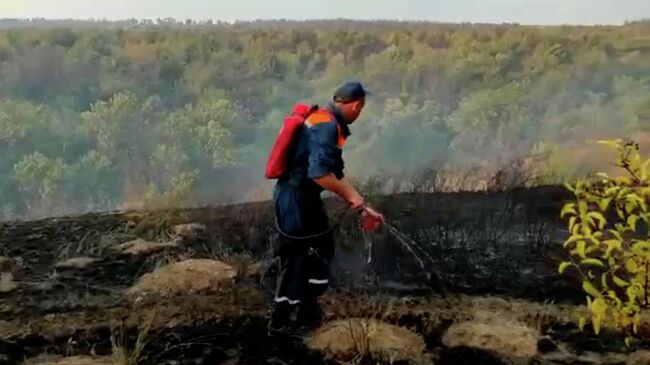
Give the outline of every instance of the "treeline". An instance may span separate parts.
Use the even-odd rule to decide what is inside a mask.
[[[53,29],[64,28],[77,30],[90,28],[101,29],[125,29],[177,27],[193,27],[200,26],[204,27],[227,26],[231,25],[229,22],[208,20],[197,21],[192,19],[182,20],[171,18],[145,19],[106,20],[102,19],[90,19],[86,20],[72,19],[56,19],[34,18],[30,19],[0,18],[0,29]]]
[[[434,165],[462,169],[478,165],[490,169],[518,158],[546,155],[535,171],[558,180],[584,171],[602,160],[584,141],[591,139],[633,136],[642,141],[650,126],[650,24],[639,21],[618,27],[526,27],[514,25],[461,25],[389,22],[266,22],[182,28],[166,27],[76,29],[72,28],[0,30],[0,204],[5,218],[112,209],[139,204],[203,204],[268,197],[269,182],[263,180],[263,164],[284,115],[295,101],[327,102],[335,86],[348,77],[362,80],[374,92],[361,119],[354,127],[345,153],[348,174],[361,178],[383,173],[401,177]]]

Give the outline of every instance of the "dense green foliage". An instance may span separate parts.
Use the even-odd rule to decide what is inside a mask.
[[[642,22],[619,27],[525,27],[513,25],[440,25],[424,23],[278,22],[239,25],[159,26],[135,23],[123,29],[6,29],[0,33],[0,203],[5,215],[41,215],[121,207],[122,203],[181,201],[195,204],[248,199],[255,190],[270,183],[263,180],[263,163],[283,117],[295,101],[327,102],[335,86],[348,77],[363,80],[375,93],[361,119],[355,124],[345,153],[348,173],[361,178],[383,171],[400,175],[441,161],[452,166],[486,165],[548,152],[549,168],[562,176],[578,171],[566,158],[587,139],[638,134],[650,128],[650,26]]]

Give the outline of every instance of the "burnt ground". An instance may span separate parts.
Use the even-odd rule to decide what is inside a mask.
[[[15,264],[11,274],[16,287],[0,292],[0,363],[15,364],[45,353],[63,355],[109,355],[122,348],[135,353],[138,364],[307,364],[336,363],[307,348],[301,339],[269,338],[266,334],[266,313],[273,294],[274,267],[271,252],[274,235],[270,202],[229,206],[149,212],[115,212],[21,222],[4,222],[0,228],[0,255],[10,258]],[[412,329],[424,337],[429,355],[438,364],[506,364],[504,357],[473,347],[446,348],[442,339],[447,328],[460,321],[473,319],[477,310],[526,323],[547,337],[539,341],[539,355],[527,363],[588,363],[589,355],[615,352],[623,355],[649,346],[642,338],[625,350],[620,335],[606,331],[599,336],[577,330],[572,309],[584,300],[577,279],[557,274],[557,265],[564,255],[560,246],[565,236],[564,223],[558,220],[561,204],[570,197],[563,188],[545,187],[497,193],[411,194],[376,197],[373,203],[386,214],[391,224],[416,242],[411,244],[425,267],[386,229],[366,238],[361,234],[356,217],[347,213],[337,227],[337,260],[334,268],[335,286],[322,300],[327,320],[352,317],[371,317]],[[192,258],[213,258],[245,269],[252,262],[264,264],[255,274],[241,274],[222,289],[160,297],[132,298],[124,293],[144,274],[166,264]],[[137,238],[155,242],[176,242],[177,246],[151,253],[126,254],[117,250],[118,245]],[[73,257],[91,257],[96,260],[82,268],[56,268],[57,263]],[[193,222],[203,229],[180,234],[174,226]],[[569,353],[555,362],[541,355],[556,352],[558,345]],[[333,200],[328,206],[335,218],[342,209]],[[138,336],[145,332],[146,341],[140,350]]]

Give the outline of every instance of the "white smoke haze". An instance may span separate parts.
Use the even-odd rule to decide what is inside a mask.
[[[65,21],[0,21],[0,40],[0,137],[3,160],[0,166],[0,205],[4,219],[29,218],[96,211],[208,205],[269,200],[274,182],[263,179],[264,164],[284,117],[296,102],[328,103],[335,87],[348,78],[360,79],[373,93],[345,148],[346,173],[367,193],[488,191],[543,184],[557,184],[593,171],[612,171],[612,154],[605,148],[587,141],[605,138],[633,138],[647,149],[650,96],[650,40],[647,36],[650,25],[644,21],[605,27],[530,27],[511,25],[438,24],[423,22],[357,22],[348,20],[300,22],[270,21],[230,24],[162,19],[156,22],[132,20],[119,22]]]

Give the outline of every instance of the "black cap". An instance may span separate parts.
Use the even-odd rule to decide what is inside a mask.
[[[363,86],[360,82],[356,81],[348,81],[338,87],[333,96],[334,101],[343,103],[356,101],[364,98],[370,94]]]

